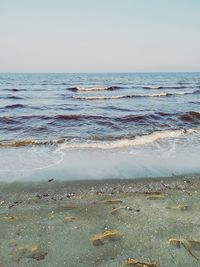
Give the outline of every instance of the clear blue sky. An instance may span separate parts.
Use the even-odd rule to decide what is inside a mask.
[[[200,0],[0,0],[0,72],[124,72],[147,71],[200,71]]]

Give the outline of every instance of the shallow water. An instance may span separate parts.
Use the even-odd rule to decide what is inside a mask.
[[[105,74],[101,74],[0,74],[0,180],[9,180],[24,179],[29,180],[45,178],[50,175],[54,175],[58,178],[68,180],[114,178],[126,178],[164,176],[187,173],[199,172],[200,130],[199,126],[200,118],[199,108],[200,100],[200,73],[144,73]]]

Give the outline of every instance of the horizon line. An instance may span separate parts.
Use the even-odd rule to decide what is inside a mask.
[[[32,71],[28,72],[24,71],[18,72],[20,71],[12,72],[14,71],[8,72],[0,72],[0,74],[125,74],[148,73],[200,73],[200,69],[199,71],[94,71],[96,72],[90,71],[86,72],[81,71],[71,72],[51,72],[53,71],[47,72],[40,72]]]

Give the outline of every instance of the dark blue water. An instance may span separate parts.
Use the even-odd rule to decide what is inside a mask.
[[[5,175],[15,170],[21,171],[24,178],[24,171],[31,170],[50,170],[55,172],[66,179],[99,178],[122,178],[176,174],[199,171],[197,161],[199,154],[200,92],[200,73],[125,73],[121,74],[0,74],[0,162],[1,179],[5,179]],[[160,161],[159,167],[153,159],[156,155]],[[62,170],[62,175],[58,172]]]

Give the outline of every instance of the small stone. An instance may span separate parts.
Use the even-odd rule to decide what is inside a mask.
[[[70,193],[66,195],[67,198],[71,198],[75,196],[75,193],[73,192]]]
[[[48,197],[50,195],[47,193],[43,193],[42,196],[44,197]]]
[[[97,191],[96,194],[99,195],[103,195],[105,193],[101,191]]]

